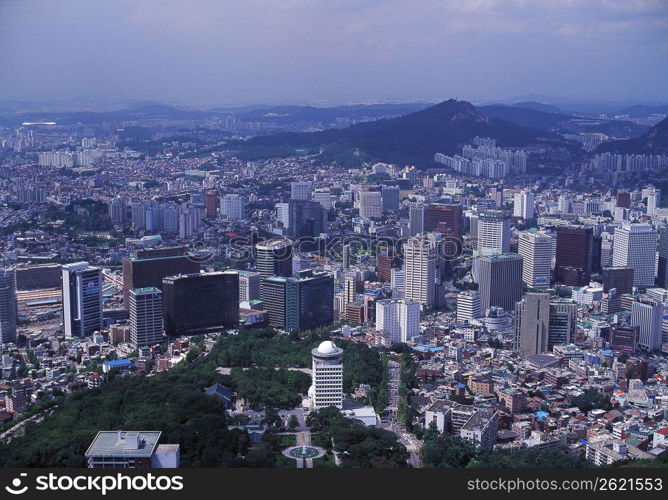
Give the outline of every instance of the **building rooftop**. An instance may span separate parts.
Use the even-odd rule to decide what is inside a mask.
[[[161,434],[161,431],[101,431],[100,430],[84,455],[87,457],[98,457],[103,456],[149,458],[153,453],[156,447]]]

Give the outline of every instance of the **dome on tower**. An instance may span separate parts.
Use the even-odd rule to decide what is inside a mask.
[[[321,354],[332,354],[336,353],[338,349],[334,343],[330,341],[324,341],[317,347],[317,352]]]

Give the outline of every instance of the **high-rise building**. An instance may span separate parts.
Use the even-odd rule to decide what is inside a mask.
[[[127,205],[125,199],[117,196],[109,202],[108,209],[108,213],[112,223],[117,223],[121,224],[126,222],[127,216]]]
[[[550,305],[549,332],[547,345],[548,351],[552,350],[555,345],[568,345],[575,341],[577,321],[577,305],[573,300],[551,300]]]
[[[638,345],[639,335],[639,326],[627,327],[619,325],[612,325],[610,328],[609,347],[614,351],[619,351],[631,355],[635,354]]]
[[[0,344],[15,343],[17,332],[17,317],[16,284],[16,275],[13,268],[0,268]]]
[[[460,238],[462,234],[462,206],[459,204],[431,204],[424,207],[424,232],[438,232],[454,236]]]
[[[521,357],[526,358],[526,357],[546,352],[548,348],[548,344],[550,313],[550,294],[541,292],[528,292],[521,301],[517,302],[515,312],[516,322],[515,348]]]
[[[404,252],[405,290],[404,297],[405,299],[417,301],[424,306],[431,307],[435,304],[436,252],[429,239],[425,237],[410,237],[403,246]]]
[[[483,315],[492,306],[502,307],[505,311],[511,311],[522,296],[523,286],[522,280],[523,260],[520,255],[507,253],[480,257],[479,262],[479,289],[481,296],[481,304]]]
[[[616,195],[616,207],[629,208],[630,208],[631,199],[630,194],[629,192],[619,190]]]
[[[642,297],[632,303],[631,316],[630,322],[632,326],[639,326],[639,335],[638,346],[647,351],[661,350],[662,336],[662,322],[664,311],[664,307],[662,302],[646,297]]]
[[[424,232],[424,213],[425,209],[424,205],[411,205],[409,209],[409,230],[410,236],[415,236],[420,234]]]
[[[555,274],[557,281],[569,286],[582,286],[589,282],[591,271],[591,265],[593,249],[593,232],[591,228],[571,226],[559,226],[556,231],[557,235],[556,253]]]
[[[263,308],[267,311],[268,321],[268,325],[274,328],[282,330],[286,329],[286,312],[285,308],[286,300],[286,283],[288,278],[281,276],[268,276],[262,278],[260,289],[260,294],[263,304]]]
[[[529,288],[540,289],[548,288],[550,284],[551,270],[552,248],[553,241],[551,235],[543,233],[526,231],[519,233],[518,246],[518,253],[523,257],[523,281]]]
[[[187,248],[182,246],[160,248],[136,251],[134,257],[124,258],[122,262],[123,268],[123,287],[125,308],[129,308],[129,289],[155,287],[161,290],[163,285],[162,281],[164,277],[180,274],[190,274],[199,272],[200,268],[199,262],[187,253]]]
[[[218,200],[218,193],[216,189],[206,190],[205,197],[205,214],[207,218],[215,218],[217,214]]]
[[[510,246],[510,221],[506,212],[499,210],[487,210],[479,213],[477,223],[477,250],[480,255],[491,255],[508,253]]]
[[[260,292],[261,274],[256,272],[240,271],[239,274],[239,301],[248,301],[260,299]]]
[[[233,219],[244,219],[246,216],[245,209],[247,201],[245,197],[239,194],[227,194],[222,197],[220,205],[220,210],[221,216]]]
[[[396,186],[383,186],[381,192],[382,196],[383,212],[385,213],[390,212],[394,212],[399,210],[400,202],[400,188]]]
[[[378,246],[376,255],[377,263],[377,277],[382,282],[391,282],[391,273],[393,268],[400,267],[401,263],[398,255],[395,255],[393,246],[389,245]]]
[[[136,347],[160,343],[164,340],[163,329],[163,313],[162,292],[155,287],[147,287],[149,288],[135,289],[130,290],[129,318],[130,330],[130,341]]]
[[[317,348],[312,349],[312,385],[309,390],[309,394],[311,401],[311,406],[316,410],[332,406],[336,407],[340,409],[343,407],[343,350],[330,341],[323,341]]]
[[[361,191],[359,194],[359,216],[365,218],[378,218],[382,217],[383,207],[382,193],[379,191]]]
[[[300,181],[296,182],[291,182],[291,200],[311,200],[313,185],[312,181]]]
[[[328,210],[332,209],[332,196],[330,190],[316,190],[313,194],[313,200],[318,203],[322,206],[324,210]]]
[[[457,321],[469,321],[483,316],[481,305],[481,296],[479,292],[475,291],[462,291],[457,296],[457,308],[456,315]]]
[[[419,333],[420,315],[420,304],[414,301],[399,299],[391,299],[387,300],[381,300],[376,302],[376,319],[375,326],[376,330],[384,332],[389,338],[391,342],[409,342],[413,337]]]
[[[343,269],[346,270],[350,267],[350,244],[344,244],[342,248],[342,257]]]
[[[88,336],[102,329],[102,278],[100,269],[89,265],[87,261],[62,265],[63,314],[64,320],[64,330],[66,338],[81,337]]]
[[[656,284],[660,287],[664,288],[668,288],[668,226],[659,227],[658,244],[658,264]]]
[[[392,298],[403,298],[405,293],[405,271],[402,269],[391,269],[391,280]]]
[[[286,277],[292,275],[292,261],[293,245],[291,240],[285,238],[277,237],[256,244],[256,260],[255,264],[256,270],[262,277],[277,276],[282,276]]]
[[[616,289],[619,296],[632,293],[634,284],[634,269],[631,267],[605,267],[602,269],[603,281],[603,291],[607,293],[612,289]]]
[[[657,234],[655,229],[647,224],[625,224],[620,228],[616,228],[614,234],[613,259],[613,267],[632,267],[634,271],[634,286],[641,287],[650,287],[654,285],[654,274],[657,245]]]
[[[326,231],[326,213],[320,204],[314,201],[304,200],[297,200],[291,199],[288,204],[289,216],[289,233],[292,238],[315,237]]]
[[[55,288],[61,288],[62,284],[62,272],[60,264],[55,264],[49,263],[34,265],[20,266],[15,269],[16,277],[16,290],[21,291],[42,289]]]
[[[334,280],[331,274],[325,271],[305,270],[297,273],[292,277],[286,279],[285,292],[285,327],[286,331],[307,330],[331,324],[333,320],[334,294]]]
[[[513,217],[519,217],[525,220],[530,220],[534,218],[534,194],[530,191],[524,190],[514,195],[513,212]]]
[[[652,188],[647,191],[647,214],[652,216],[655,215],[661,199],[661,189]]]
[[[221,272],[199,273],[166,277],[163,281],[163,304],[165,333],[169,336],[194,335],[237,327],[239,320],[239,276],[237,271],[229,270]]]

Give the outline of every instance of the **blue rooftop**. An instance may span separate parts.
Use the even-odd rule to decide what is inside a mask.
[[[544,411],[537,411],[535,414],[537,419],[541,420],[544,419],[549,416],[549,413]]]
[[[132,366],[132,361],[129,359],[119,359],[121,360],[105,361],[103,364],[111,368],[116,368],[127,367]]]

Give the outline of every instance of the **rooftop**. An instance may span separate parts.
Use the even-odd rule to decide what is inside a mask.
[[[161,434],[161,431],[101,431],[100,430],[84,455],[87,457],[96,456],[96,457],[105,456],[126,457],[149,458],[153,453]]]

